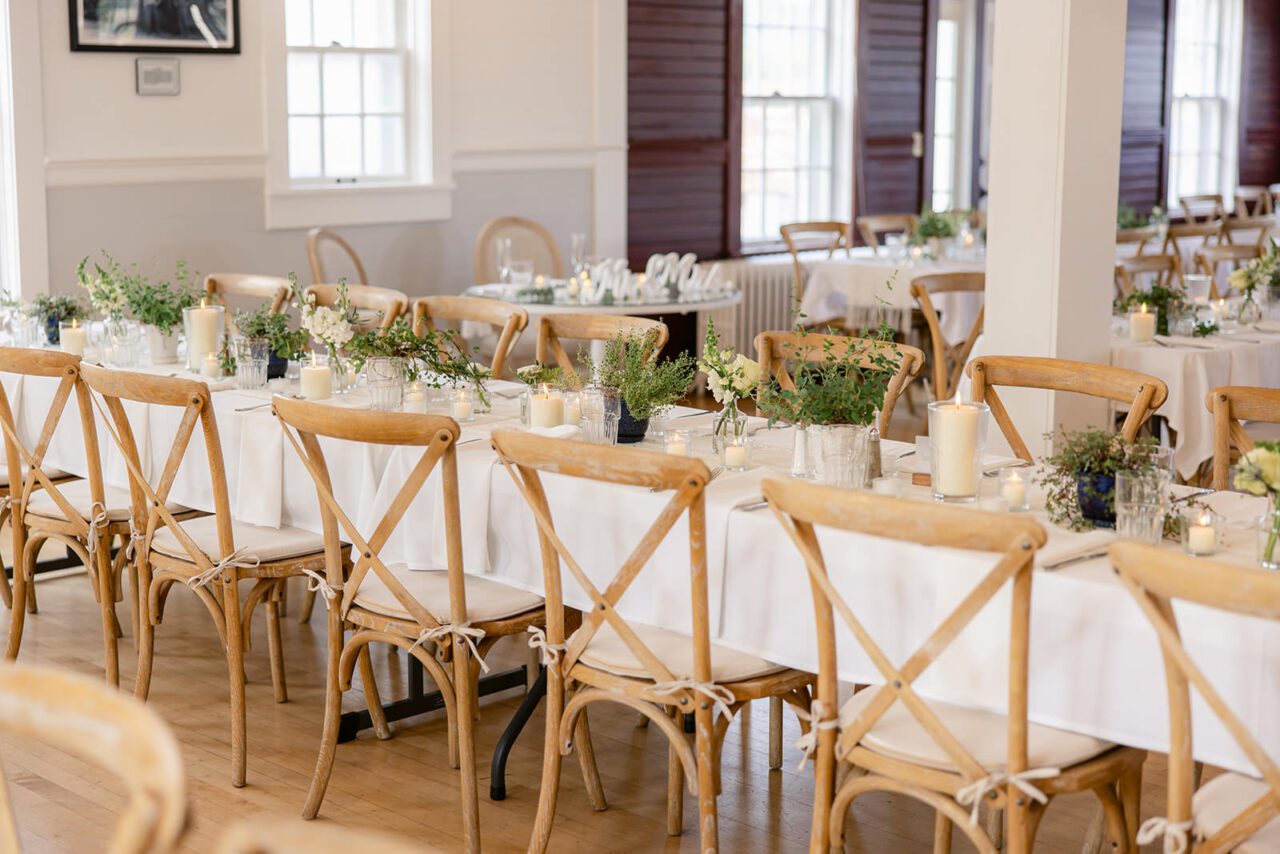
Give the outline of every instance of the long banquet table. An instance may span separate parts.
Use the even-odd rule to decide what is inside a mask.
[[[1030,712],[1034,721],[1145,748],[1166,750],[1167,724],[1162,664],[1154,634],[1102,558],[1035,574],[1031,642]],[[716,642],[808,670],[817,665],[811,601],[803,566],[770,512],[742,509],[759,498],[762,478],[784,476],[792,442],[788,428],[759,431],[755,470],[718,476],[707,489],[711,624]],[[993,556],[900,544],[878,538],[827,531],[821,537],[834,582],[887,653],[901,662],[993,563]],[[464,426],[458,450],[466,570],[529,590],[543,590],[534,521],[486,440],[493,429],[512,426],[519,410],[509,384],[494,384],[493,413]],[[227,389],[213,393],[234,517],[254,524],[319,529],[318,507],[310,480],[267,407],[270,392]],[[1189,648],[1265,747],[1280,754],[1280,625],[1181,604],[1178,613]],[[548,474],[544,480],[560,533],[596,583],[604,585],[669,496],[639,488],[594,484]],[[983,611],[917,684],[927,696],[997,710],[1006,704],[1008,592]],[[379,518],[415,460],[415,451],[324,441],[336,494],[365,531]],[[681,521],[619,606],[626,617],[679,631],[689,627],[687,529]],[[444,565],[438,477],[433,477],[385,548],[384,557],[420,568]],[[53,393],[53,380],[0,375],[25,437],[36,434]],[[130,404],[128,410],[150,465],[162,462],[177,423],[176,410]],[[1252,562],[1254,536],[1248,522],[1260,512],[1259,500],[1226,492],[1212,497],[1215,507],[1233,520],[1228,561]],[[1249,773],[1253,770],[1216,721],[1197,704],[1196,758]],[[198,433],[172,493],[175,500],[199,510],[214,509]],[[72,408],[55,435],[47,460],[73,473],[85,474],[79,422]],[[1106,546],[1110,532],[1072,533],[1052,526],[1040,562]],[[878,674],[847,632],[840,635],[840,676],[850,682],[876,682]],[[105,430],[99,428],[108,483],[126,486],[125,470]],[[681,409],[682,427],[709,429],[711,416]],[[367,406],[362,390],[332,400],[335,407]],[[886,471],[910,447],[885,441]],[[582,592],[566,578],[567,601],[586,605]],[[928,500],[920,488],[907,487],[908,497]]]

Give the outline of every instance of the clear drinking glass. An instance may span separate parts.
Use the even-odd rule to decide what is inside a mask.
[[[693,438],[691,430],[669,430],[664,433],[664,450],[666,454],[677,456],[690,456]]]
[[[575,276],[580,275],[588,265],[588,236],[584,233],[572,233],[571,238],[571,268]]]
[[[474,409],[474,396],[473,389],[467,385],[454,387],[449,394],[450,414],[456,422],[463,423],[474,421],[475,416]]]
[[[1115,505],[1117,521],[1117,534],[1120,539],[1155,545],[1159,544],[1163,536],[1168,486],[1167,478],[1163,474],[1149,471],[1118,472],[1115,481]]]
[[[594,444],[611,445],[616,444],[618,424],[621,412],[621,398],[617,389],[589,386],[580,393],[582,416],[582,425],[586,441]]]
[[[119,368],[132,368],[140,365],[143,347],[143,336],[141,327],[136,323],[125,320],[107,320],[105,326],[105,361],[112,366]]]
[[[826,485],[847,488],[860,488],[865,480],[869,435],[866,427],[855,425],[822,425],[808,428],[816,433],[818,441],[818,481]]]
[[[520,288],[529,288],[533,286],[535,273],[533,261],[519,260],[509,262],[508,282],[514,286]]]
[[[405,381],[403,361],[398,358],[377,357],[368,359],[365,365],[365,371],[370,400],[371,410],[387,412],[399,410],[403,402]]]
[[[270,353],[270,342],[264,338],[240,338],[235,340],[236,376],[237,386],[241,389],[259,389],[265,387],[267,382],[267,369]]]
[[[1196,274],[1188,273],[1183,276],[1183,280],[1188,299],[1194,302],[1207,303],[1211,295],[1212,277],[1204,274]]]
[[[512,238],[497,238],[495,242],[495,268],[497,272],[499,282],[505,284],[510,282],[512,254]]]

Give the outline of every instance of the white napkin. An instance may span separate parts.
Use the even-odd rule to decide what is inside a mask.
[[[1260,332],[1271,333],[1280,333],[1280,322],[1270,321],[1261,321],[1254,324],[1253,328]]]
[[[1116,531],[1105,529],[1095,529],[1083,532],[1075,532],[1052,525],[1045,525],[1049,535],[1047,544],[1037,552],[1036,565],[1044,567],[1085,555],[1104,550],[1116,539]]]
[[[530,427],[527,432],[540,436],[559,439],[577,439],[581,434],[581,429],[576,425],[562,425],[552,428]]]

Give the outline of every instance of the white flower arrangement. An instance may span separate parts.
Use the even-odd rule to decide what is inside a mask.
[[[1257,496],[1280,494],[1280,443],[1261,442],[1252,450],[1243,455],[1237,463],[1234,470],[1234,487]]]
[[[707,374],[707,384],[715,400],[723,405],[735,403],[754,394],[760,382],[762,371],[760,364],[741,353],[735,354],[732,349],[720,349],[718,337],[713,322],[709,321],[704,344],[704,355],[697,366]]]
[[[1270,250],[1258,258],[1252,260],[1246,265],[1231,272],[1228,278],[1229,283],[1232,288],[1239,291],[1248,298],[1252,299],[1256,290],[1261,289],[1265,291],[1280,284],[1280,247],[1273,239]]]
[[[339,297],[335,307],[317,306],[314,294],[310,295],[303,294],[297,283],[296,276],[290,275],[295,298],[294,303],[300,313],[300,326],[316,340],[325,345],[332,354],[347,344],[355,334],[355,328],[351,321],[351,309],[345,279],[339,281],[338,291]]]
[[[129,303],[127,287],[127,275],[115,260],[107,255],[107,269],[95,263],[92,275],[88,270],[89,258],[86,256],[77,267],[77,278],[79,283],[85,290],[94,309],[104,315],[114,320],[122,320],[129,311]]]

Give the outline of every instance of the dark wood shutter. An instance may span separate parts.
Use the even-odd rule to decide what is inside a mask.
[[[633,269],[640,269],[653,252],[695,252],[701,259],[737,255],[739,244],[739,175],[741,151],[741,78],[742,0],[629,0],[628,5],[628,183],[628,252]]]
[[[858,10],[858,94],[855,145],[855,215],[886,213],[919,212],[931,192],[931,164],[933,121],[937,0],[860,0]],[[917,133],[923,156],[912,154]]]
[[[1144,212],[1156,205],[1166,206],[1169,153],[1169,124],[1172,78],[1173,0],[1129,0],[1124,79],[1119,198],[1122,203]]]
[[[1280,4],[1275,0],[1245,0],[1240,123],[1239,166],[1239,183],[1247,185],[1267,185],[1280,181]]]

